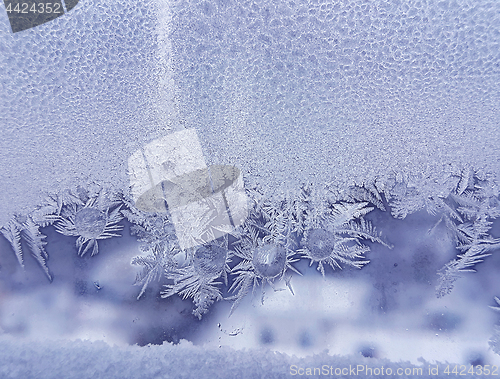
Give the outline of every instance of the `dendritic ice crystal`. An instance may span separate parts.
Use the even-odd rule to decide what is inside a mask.
[[[16,215],[4,226],[0,230],[11,245],[21,266],[24,266],[24,254],[21,241],[25,241],[32,255],[42,268],[49,280],[53,279],[46,263],[48,255],[44,248],[46,236],[39,229],[53,225],[56,231],[65,235],[78,237],[76,243],[78,253],[81,257],[92,248],[92,256],[98,253],[97,240],[121,235],[114,233],[121,230],[123,226],[117,224],[123,217],[120,212],[122,199],[118,192],[109,191],[95,185],[90,185],[88,190],[79,186],[74,192],[69,190],[56,194],[51,194],[46,198],[45,202],[28,215]]]
[[[444,223],[460,254],[439,271],[439,277],[436,293],[439,298],[451,292],[457,279],[464,273],[474,271],[473,266],[481,262],[495,250],[500,249],[500,239],[492,236],[490,232],[494,220],[500,216],[500,187],[496,179],[492,174],[466,167],[457,173],[450,172],[446,175],[439,177],[427,174],[400,176],[395,176],[389,180],[386,186],[385,195],[388,200],[392,215],[396,218],[404,219],[407,215],[424,209],[430,214],[439,218],[434,227],[429,230],[431,234],[440,223]]]
[[[236,307],[249,292],[253,293],[256,288],[262,285],[262,302],[264,301],[265,289],[265,285],[268,284],[276,291],[275,282],[284,278],[286,273],[291,270],[300,273],[291,265],[298,260],[294,251],[281,244],[274,242],[266,242],[265,239],[269,235],[265,228],[259,228],[254,226],[250,220],[243,227],[239,238],[233,245],[234,255],[241,260],[231,271],[236,277],[231,286],[230,291],[236,293],[232,298],[234,302],[231,312],[232,313]],[[284,280],[291,293],[294,293],[290,284],[290,276]]]
[[[27,244],[32,255],[39,264],[50,281],[52,281],[52,277],[47,266],[46,261],[48,257],[44,247],[47,243],[43,240],[47,237],[40,232],[40,224],[36,223],[31,215],[26,216],[16,215],[3,227],[0,230],[4,236],[9,242],[15,253],[18,261],[21,266],[24,267],[24,252],[22,247],[21,240],[24,240]]]
[[[262,287],[262,303],[264,300],[266,284],[276,291],[275,283],[283,279],[286,285],[293,294],[291,282],[292,273],[301,274],[292,264],[303,258],[308,258],[312,263],[317,263],[317,269],[325,276],[324,264],[328,264],[333,268],[341,268],[341,263],[359,268],[370,261],[363,260],[363,254],[371,250],[360,242],[364,240],[370,240],[390,247],[372,225],[362,217],[374,209],[368,206],[368,202],[357,202],[350,196],[349,201],[339,201],[336,195],[326,190],[317,190],[304,185],[299,192],[299,196],[274,199],[268,199],[256,188],[249,190],[249,196],[255,204],[248,219],[241,228],[234,233],[237,239],[233,244],[234,255],[242,260],[231,271],[236,277],[230,289],[234,294],[232,312],[246,294],[253,293],[257,287]]]
[[[357,203],[348,203],[342,202],[340,203],[332,204],[328,207],[328,211],[320,217],[319,226],[309,230],[304,233],[301,252],[303,256],[309,259],[311,264],[317,263],[317,269],[324,275],[324,264],[330,265],[333,269],[338,268],[342,268],[340,264],[344,264],[359,268],[370,262],[364,259],[364,254],[370,251],[369,247],[361,243],[362,240],[369,240],[390,247],[381,237],[381,235],[370,222],[365,220],[363,216],[372,211],[374,207],[369,207],[367,202]]]
[[[211,305],[215,302],[223,299],[222,293],[220,288],[223,284],[227,287],[228,281],[227,275],[230,270],[229,264],[231,260],[231,256],[227,245],[228,241],[226,237],[219,240],[214,240],[195,249],[191,248],[187,250],[189,264],[184,265],[180,264],[172,269],[167,269],[165,274],[166,278],[170,283],[164,285],[164,290],[160,292],[163,298],[178,294],[184,298],[192,298],[195,306],[193,314],[201,319],[203,314],[207,313]]]
[[[59,216],[55,224],[56,231],[67,236],[77,236],[76,245],[78,251],[78,255],[83,256],[92,248],[92,257],[98,253],[98,240],[121,236],[115,232],[122,231],[123,226],[118,224],[123,218],[120,212],[121,204],[121,200],[118,194],[108,192],[101,188],[97,193],[89,193],[88,191],[82,190],[76,195],[69,196],[69,201],[63,205]]]
[[[26,215],[16,215],[0,230],[11,246],[20,265],[24,265],[26,248],[39,264],[48,278],[53,279],[48,266],[44,228],[53,227],[58,233],[75,237],[78,256],[98,254],[98,240],[119,236],[123,226],[123,219],[130,224],[130,230],[139,242],[139,253],[130,263],[139,269],[134,284],[140,287],[136,299],[151,296],[152,283],[156,282],[162,287],[155,296],[166,298],[177,295],[193,301],[193,314],[200,319],[216,301],[232,301],[231,314],[235,311],[245,296],[260,291],[262,303],[268,289],[275,291],[287,288],[293,295],[292,280],[294,275],[302,275],[296,267],[300,260],[306,260],[324,276],[331,270],[347,267],[361,268],[368,264],[367,254],[374,244],[388,248],[392,247],[381,232],[383,225],[375,226],[370,215],[376,208],[380,213],[389,210],[394,218],[404,219],[410,214],[424,210],[435,218],[434,226],[430,225],[429,233],[434,233],[439,225],[445,225],[457,249],[458,255],[438,272],[436,294],[440,297],[450,293],[457,279],[500,247],[500,240],[492,231],[493,222],[500,216],[500,186],[493,175],[467,167],[459,171],[449,171],[446,175],[422,174],[393,174],[385,180],[351,186],[343,191],[333,190],[327,186],[304,185],[294,192],[269,195],[258,186],[245,184],[248,214],[245,220],[232,228],[219,229],[223,237],[196,238],[196,225],[183,227],[182,233],[194,232],[194,236],[179,235],[169,211],[145,211],[137,208],[130,194],[93,185],[48,196],[44,203]],[[207,205],[198,229],[205,232],[213,227],[212,221],[220,215],[213,211],[221,207]],[[190,247],[182,248],[178,238],[194,238]]]
[[[137,301],[142,297],[150,283],[154,281],[160,281],[163,277],[164,272],[175,268],[173,257],[179,252],[177,246],[170,244],[166,249],[161,245],[156,245],[152,246],[150,254],[143,256],[137,256],[132,259],[131,264],[134,265],[142,266],[142,271],[137,274],[135,283],[133,284],[142,286],[141,291],[137,297]]]

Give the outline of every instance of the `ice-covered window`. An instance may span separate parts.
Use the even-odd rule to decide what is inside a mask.
[[[107,373],[109,377],[172,375],[178,377],[217,377],[360,376],[500,375],[499,297],[500,199],[500,4],[494,1],[326,0],[293,1],[179,0],[172,1],[4,0],[0,13],[0,345],[0,376],[12,378],[43,371],[48,378]]]

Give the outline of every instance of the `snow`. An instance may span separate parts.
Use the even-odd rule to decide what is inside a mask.
[[[323,353],[304,358],[300,358],[264,349],[236,350],[226,347],[203,348],[197,347],[186,341],[182,341],[176,346],[167,343],[157,346],[152,345],[141,348],[136,346],[122,347],[112,347],[103,342],[75,341],[58,341],[54,342],[40,341],[27,343],[10,339],[0,339],[0,375],[6,379],[25,377],[36,377],[41,379],[58,378],[104,378],[108,379],[117,378],[125,379],[142,377],[149,378],[221,378],[270,378],[288,378],[292,376],[323,377],[340,377],[335,370],[345,374],[341,377],[379,377],[382,369],[387,373],[391,370],[393,375],[387,377],[409,378],[418,376],[428,377],[429,369],[438,370],[439,375],[431,376],[438,378],[449,377],[443,373],[448,363],[431,364],[423,360],[417,365],[402,361],[396,363],[383,359],[333,356]],[[421,369],[421,375],[412,376],[414,369]],[[307,374],[307,368],[313,373],[316,367],[316,375]],[[373,375],[366,375],[367,368],[372,370]],[[397,376],[398,368],[401,374]]]

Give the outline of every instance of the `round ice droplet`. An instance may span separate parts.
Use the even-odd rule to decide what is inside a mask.
[[[79,235],[85,238],[90,239],[94,239],[100,236],[104,231],[106,226],[107,220],[106,214],[103,212],[93,208],[83,208],[76,213],[75,218],[75,227]]]
[[[322,229],[313,229],[309,234],[307,241],[307,248],[309,252],[310,257],[314,260],[319,261],[329,257],[334,249],[335,245],[335,235],[332,233]]]
[[[281,274],[285,267],[286,261],[286,254],[285,250],[281,247],[274,245],[265,245],[254,250],[253,257],[253,265],[257,274],[264,278],[273,278]]]

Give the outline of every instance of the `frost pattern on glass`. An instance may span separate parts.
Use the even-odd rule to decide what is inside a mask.
[[[293,295],[293,291],[290,282],[291,276],[284,277],[288,271],[293,271],[299,273],[291,264],[298,261],[295,251],[279,243],[269,241],[270,233],[268,228],[255,224],[257,220],[250,218],[242,227],[238,232],[240,233],[238,239],[233,245],[234,255],[240,259],[239,263],[235,265],[231,271],[235,278],[229,290],[235,294],[228,299],[235,300],[231,309],[231,314],[244,297],[250,292],[254,293],[257,287],[261,287],[261,302],[264,302],[265,292],[265,288],[267,284],[275,291],[277,290],[275,283],[284,278],[287,286]]]
[[[32,255],[41,267],[50,281],[52,281],[52,276],[50,273],[46,263],[48,256],[44,248],[47,243],[43,240],[47,237],[39,231],[40,225],[34,222],[32,217],[14,216],[14,218],[5,226],[0,229],[5,238],[9,241],[15,253],[20,265],[24,267],[24,252],[21,243],[21,239],[26,242]]]
[[[230,270],[231,255],[227,246],[227,237],[220,240],[215,240],[196,249],[192,247],[186,251],[188,264],[178,264],[178,266],[171,269],[166,269],[165,274],[166,278],[170,283],[164,285],[164,290],[160,292],[163,298],[178,294],[184,298],[193,298],[195,308],[192,313],[201,320],[203,314],[207,313],[211,305],[215,302],[223,299],[222,293],[220,288],[223,284],[227,286],[228,282],[228,274]]]
[[[385,193],[390,205],[392,215],[396,218],[404,219],[409,214],[425,209],[429,214],[439,218],[434,227],[429,230],[431,234],[440,223],[445,224],[456,245],[456,249],[460,252],[455,259],[445,265],[439,272],[439,281],[436,290],[437,297],[441,297],[451,292],[457,279],[465,272],[474,272],[473,266],[481,262],[495,250],[500,249],[500,238],[495,238],[489,233],[494,219],[500,217],[500,203],[499,199],[500,189],[497,179],[491,174],[465,166],[460,172],[449,172],[445,177],[437,177],[430,174],[409,175],[405,176],[396,175],[388,181]]]
[[[291,282],[293,276],[301,274],[295,266],[301,260],[306,260],[323,275],[346,266],[361,268],[368,264],[367,256],[373,243],[387,249],[393,247],[381,234],[381,224],[376,228],[369,216],[377,208],[379,213],[388,209],[394,218],[403,220],[413,213],[425,211],[436,220],[428,233],[434,233],[441,224],[445,226],[457,249],[457,257],[443,267],[438,273],[436,295],[441,297],[451,292],[457,279],[500,248],[500,239],[491,234],[492,223],[500,216],[499,184],[492,174],[466,167],[461,170],[451,170],[444,177],[430,173],[413,174],[409,173],[394,174],[385,180],[355,184],[341,191],[325,186],[303,185],[294,192],[270,194],[257,185],[246,182],[245,188],[249,212],[245,222],[224,235],[209,242],[194,237],[198,245],[185,249],[181,248],[177,231],[167,208],[165,212],[151,212],[138,209],[129,192],[107,189],[94,184],[48,196],[45,202],[26,215],[17,215],[0,229],[3,235],[10,244],[18,262],[23,267],[27,248],[51,281],[52,277],[48,266],[44,228],[53,227],[57,233],[76,237],[76,251],[79,256],[98,254],[98,240],[119,236],[124,220],[130,224],[130,231],[140,243],[139,254],[132,259],[131,264],[139,268],[134,285],[139,286],[137,300],[150,295],[152,283],[156,282],[163,286],[158,295],[165,298],[177,295],[193,301],[193,314],[200,318],[209,311],[212,304],[218,301],[227,300],[232,302],[231,315],[246,295],[261,292],[261,303],[265,300],[267,288],[278,291],[281,283],[293,294]]]
[[[350,265],[359,269],[370,261],[364,259],[364,254],[370,251],[369,247],[361,243],[362,240],[368,240],[382,244],[389,248],[392,247],[382,240],[381,235],[373,226],[369,221],[364,220],[363,216],[372,211],[374,207],[368,207],[368,202],[358,203],[342,203],[331,204],[325,214],[320,216],[319,223],[321,227],[308,230],[304,233],[301,252],[305,258],[310,259],[310,264],[317,263],[317,269],[325,276],[324,264],[330,265],[333,269],[338,268],[342,268],[340,264]]]
[[[98,246],[98,240],[121,236],[115,232],[122,231],[123,226],[117,224],[124,218],[120,212],[121,204],[122,200],[117,193],[110,193],[103,189],[99,189],[95,194],[80,188],[78,194],[71,194],[69,202],[62,207],[59,217],[55,223],[55,228],[57,232],[67,236],[77,236],[76,245],[78,249],[78,254],[82,256],[92,249],[92,256],[96,255],[99,251]]]

